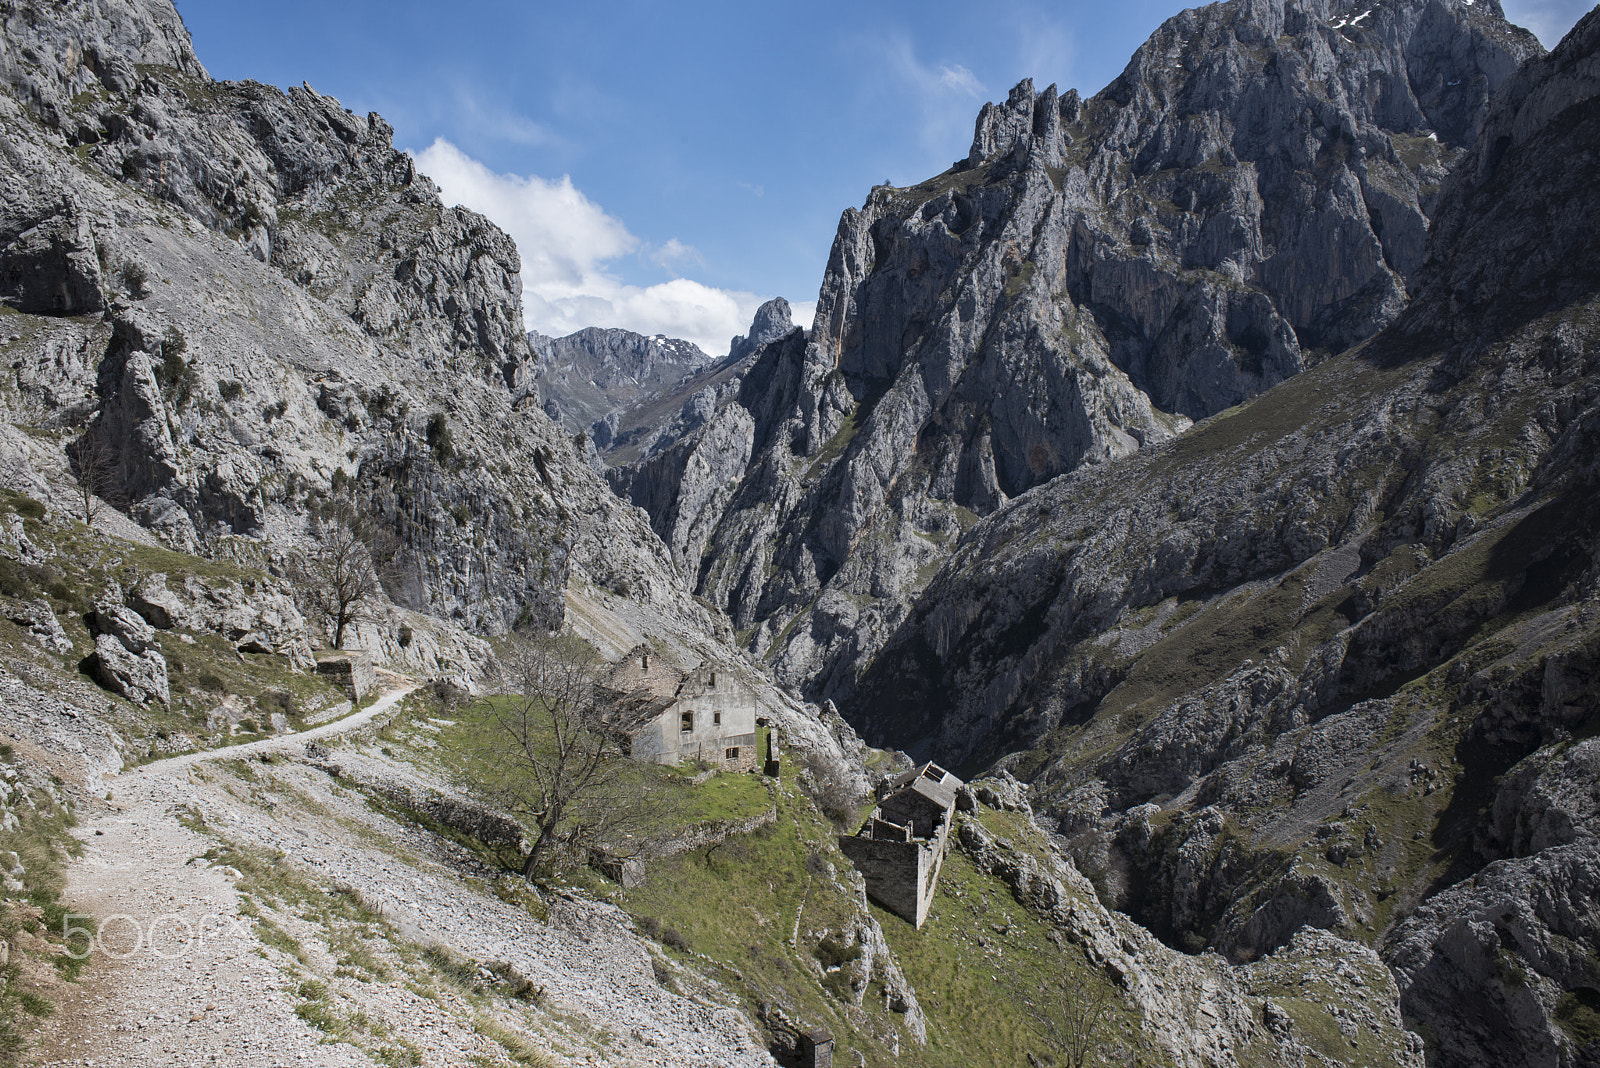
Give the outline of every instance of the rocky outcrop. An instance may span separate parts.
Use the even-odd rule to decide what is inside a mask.
[[[783,297],[776,297],[762,304],[754,315],[749,333],[734,336],[730,343],[729,352],[722,362],[733,364],[740,363],[766,344],[788,335],[799,325],[793,322],[790,304]]]
[[[1386,942],[1383,953],[1399,980],[1402,1010],[1410,1017],[1428,1022],[1433,1034],[1436,1063],[1450,1065],[1518,1064],[1560,1066],[1589,1064],[1598,1051],[1592,1028],[1599,972],[1592,947],[1600,943],[1600,926],[1592,907],[1600,888],[1600,848],[1594,837],[1552,848],[1526,859],[1500,861],[1424,903]]]
[[[1432,242],[1411,276],[1417,295],[1398,319],[1363,345],[1307,369],[1258,400],[1212,418],[1168,444],[1057,479],[1007,504],[969,531],[841,707],[868,737],[962,769],[999,761],[1032,784],[1033,803],[1066,833],[1101,895],[1182,948],[1213,947],[1242,962],[1283,951],[1309,925],[1377,946],[1394,970],[1404,1012],[1430,1040],[1430,1064],[1587,1063],[1594,977],[1567,949],[1595,938],[1585,896],[1593,873],[1592,757],[1586,739],[1600,710],[1591,674],[1600,640],[1595,559],[1600,537],[1595,241],[1592,185],[1574,174],[1600,150],[1594,71],[1600,20],[1589,15],[1556,51],[1517,72],[1481,120],[1485,134],[1439,192]]]
[[[1365,10],[1360,4],[1234,0],[1186,12],[1164,23],[1111,85],[1089,100],[1025,82],[979,116],[970,154],[945,173],[911,188],[879,187],[840,220],[809,343],[771,342],[745,379],[755,444],[740,482],[707,510],[695,479],[682,480],[690,506],[647,505],[663,537],[678,528],[684,511],[715,530],[685,567],[783,677],[819,697],[842,699],[965,528],[1018,495],[1061,474],[1147,449],[1375,332],[1399,312],[1424,255],[1424,234],[1446,171],[1475,138],[1490,95],[1539,45],[1506,23],[1497,6],[1414,1]],[[658,503],[673,486],[681,458],[624,491]]]
[[[59,654],[66,654],[72,652],[73,644],[66,634],[49,603],[41,598],[29,601],[9,602],[0,611],[15,624],[28,632],[43,646]]]
[[[155,702],[165,705],[171,701],[166,660],[158,650],[151,648],[132,649],[112,633],[101,633],[95,637],[95,649],[86,661],[86,670],[93,679],[106,689],[130,700],[141,703]]]
[[[386,548],[386,593],[396,604],[493,635],[520,625],[559,626],[569,584],[631,590],[687,635],[714,630],[714,618],[688,595],[676,566],[635,509],[620,505],[590,466],[594,455],[535,407],[525,405],[533,362],[520,314],[519,258],[511,239],[479,215],[444,205],[377,115],[356,115],[307,86],[290,89],[213,81],[194,57],[180,19],[165,0],[29,5],[7,15],[0,114],[10,145],[0,170],[0,297],[38,319],[8,352],[18,388],[0,400],[10,420],[73,430],[72,469],[103,483],[101,496],[181,550],[203,552],[220,538],[243,536],[270,546],[265,568],[282,573],[293,549],[316,541],[312,515],[335,497],[351,502]]]

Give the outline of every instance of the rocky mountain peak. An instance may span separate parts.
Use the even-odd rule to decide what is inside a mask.
[[[762,304],[755,313],[749,334],[737,335],[732,339],[726,362],[733,363],[743,360],[762,346],[792,332],[796,325],[792,321],[790,304],[782,297],[776,297]]]
[[[1540,45],[1508,23],[1495,4],[1412,0],[1376,5],[1230,0],[1183,12],[1161,25],[1112,84],[1088,100],[1025,80],[978,115],[970,154],[946,172],[909,188],[879,186],[842,216],[821,287],[812,336],[774,341],[759,353],[738,400],[748,419],[724,415],[726,452],[711,457],[704,442],[671,455],[723,480],[716,492],[679,495],[682,478],[663,470],[627,483],[660,532],[695,528],[682,563],[789,680],[839,698],[964,528],[1025,492],[1064,474],[1168,441],[1191,423],[1244,401],[1378,330],[1400,313],[1423,258],[1430,211],[1449,169],[1481,127],[1490,95]]]
[[[711,358],[691,342],[659,334],[647,336],[621,328],[588,327],[557,339],[530,331],[528,338],[535,365],[531,381],[541,394],[546,412],[575,431],[586,431],[609,416],[675,386],[682,379],[710,363]]]

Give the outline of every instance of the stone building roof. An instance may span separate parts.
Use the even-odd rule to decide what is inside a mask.
[[[930,761],[912,769],[891,781],[887,796],[895,796],[910,792],[919,795],[943,809],[951,809],[955,804],[955,791],[962,783],[957,777]]]

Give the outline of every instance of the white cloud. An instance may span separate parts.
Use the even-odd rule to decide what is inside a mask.
[[[691,263],[701,266],[705,265],[704,258],[696,248],[679,241],[675,236],[649,253],[649,258],[658,265],[668,270],[676,271],[679,263]]]
[[[983,88],[971,71],[962,65],[957,64],[953,66],[941,66],[938,72],[939,82],[942,86],[973,97],[981,97]]]
[[[802,327],[809,332],[812,328],[817,306],[817,301],[791,301],[791,314],[794,325]]]
[[[976,111],[972,104],[975,99],[982,99],[986,91],[973,72],[961,64],[948,64],[935,67],[924,64],[917,56],[912,42],[904,35],[894,35],[883,49],[887,68],[907,92],[917,113],[919,139],[924,150],[933,158],[948,158],[953,152],[965,150]]]
[[[496,173],[441,138],[415,156],[420,169],[441,187],[446,203],[459,204],[487,216],[513,237],[521,254],[525,320],[530,329],[558,336],[589,326],[619,327],[645,334],[663,334],[692,341],[713,357],[725,354],[732,336],[745,333],[762,298],[753,293],[718,289],[684,278],[644,287],[627,284],[605,270],[605,263],[638,251],[662,265],[702,261],[698,252],[675,238],[649,250],[617,220],[575,188],[567,175],[558,180]]]

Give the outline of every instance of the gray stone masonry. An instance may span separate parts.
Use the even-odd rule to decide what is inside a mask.
[[[353,700],[358,701],[374,691],[376,684],[375,673],[370,654],[359,651],[337,651],[317,654],[317,674],[338,686]]]
[[[955,793],[961,782],[955,776],[929,762],[893,780],[866,823],[855,836],[840,836],[840,848],[864,877],[869,898],[919,928],[927,919],[942,865],[948,833],[955,808]]]

